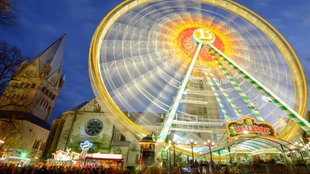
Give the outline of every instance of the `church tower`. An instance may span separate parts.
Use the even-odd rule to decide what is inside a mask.
[[[0,110],[11,111],[16,111],[25,112],[30,114],[38,118],[43,121],[47,122],[50,116],[60,91],[64,82],[64,77],[61,73],[61,65],[64,49],[64,41],[66,34],[64,34],[33,60],[34,61],[29,62],[27,61],[23,62],[14,75],[7,88],[1,97],[0,102],[2,106]]]
[[[0,151],[5,152],[6,158],[4,158],[9,160],[12,157],[23,157],[34,159],[40,158],[45,147],[47,138],[51,127],[48,123],[49,119],[57,98],[64,82],[64,77],[61,73],[62,66],[61,65],[64,49],[64,42],[66,34],[64,34],[33,60],[31,61],[24,61],[16,71],[6,89],[0,98],[0,140],[4,142],[0,147]]]

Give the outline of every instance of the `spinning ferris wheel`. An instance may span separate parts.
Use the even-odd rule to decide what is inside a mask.
[[[307,91],[306,82],[303,71],[296,55],[284,38],[266,21],[250,10],[232,1],[220,0],[215,1],[211,0],[140,0],[132,1],[128,0],[122,3],[112,10],[101,22],[94,35],[90,51],[89,69],[93,88],[96,94],[108,108],[113,115],[111,119],[118,122],[119,129],[124,132],[129,132],[140,138],[156,130],[159,140],[164,141],[172,135],[181,141],[192,138],[198,141],[204,141],[209,138],[219,144],[225,132],[225,123],[234,120],[241,120],[245,115],[255,118],[257,122],[267,122],[273,125],[280,138],[287,139],[291,138],[291,131],[296,129],[297,125],[309,133],[310,125],[302,116],[306,108]]]

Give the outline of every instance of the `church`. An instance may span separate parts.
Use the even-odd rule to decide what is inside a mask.
[[[66,34],[64,34],[54,42],[33,60],[31,61],[24,61],[17,70],[9,84],[0,98],[0,140],[4,141],[1,147],[1,151],[5,152],[5,156],[25,157],[33,159],[39,159],[46,145],[46,141],[49,133],[50,126],[48,122],[49,119],[59,94],[64,82],[64,76],[61,71],[62,69],[61,65],[64,51],[64,43]]]
[[[93,145],[88,151],[89,154],[97,153],[104,154],[119,154],[125,162],[125,166],[137,166],[139,160],[140,150],[139,141],[131,136],[124,136],[125,132],[120,132],[111,120],[112,114],[106,108],[99,105],[98,99],[94,97],[91,101],[85,102],[65,112],[58,118],[54,119],[46,145],[46,150],[43,155],[43,159],[51,159],[56,151],[61,150],[67,152],[81,153],[82,149],[80,148],[80,144],[86,141],[90,141]],[[148,113],[124,113],[136,121],[139,117],[147,115]],[[150,130],[161,130],[160,124],[153,124],[151,125],[144,125]],[[149,113],[149,116],[161,118],[153,113]],[[155,121],[159,123],[163,120],[158,119],[160,120]]]

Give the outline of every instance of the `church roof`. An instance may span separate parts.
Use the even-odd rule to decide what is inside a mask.
[[[66,34],[66,33],[63,35],[53,43],[37,57],[40,59],[40,73],[43,71],[44,67],[46,64],[50,64],[51,66],[51,70],[49,73],[48,77],[51,75],[60,68],[61,68],[62,61],[64,50],[64,42]]]
[[[10,120],[23,120],[28,121],[41,127],[45,129],[50,130],[51,126],[48,122],[42,120],[35,116],[30,113],[18,111],[5,111],[1,110],[0,113],[0,121],[1,119]]]
[[[89,103],[89,101],[85,101],[87,102],[84,102],[68,110],[71,111],[78,111],[84,106]]]

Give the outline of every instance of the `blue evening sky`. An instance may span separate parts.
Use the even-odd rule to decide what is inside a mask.
[[[17,25],[9,28],[0,33],[0,41],[5,40],[12,46],[16,46],[21,49],[24,56],[29,56],[32,60],[37,56],[64,33],[67,32],[63,62],[63,72],[66,77],[65,82],[57,101],[53,112],[50,121],[51,122],[53,118],[61,116],[61,113],[68,110],[82,102],[91,100],[94,96],[91,86],[88,74],[88,55],[90,42],[93,34],[98,24],[109,11],[122,1],[120,0],[24,0],[15,0],[17,9],[16,15],[18,16]],[[264,18],[276,28],[286,39],[295,51],[304,69],[307,78],[310,79],[310,49],[308,43],[310,39],[310,0],[297,0],[293,1],[287,0],[235,0],[258,14]]]

